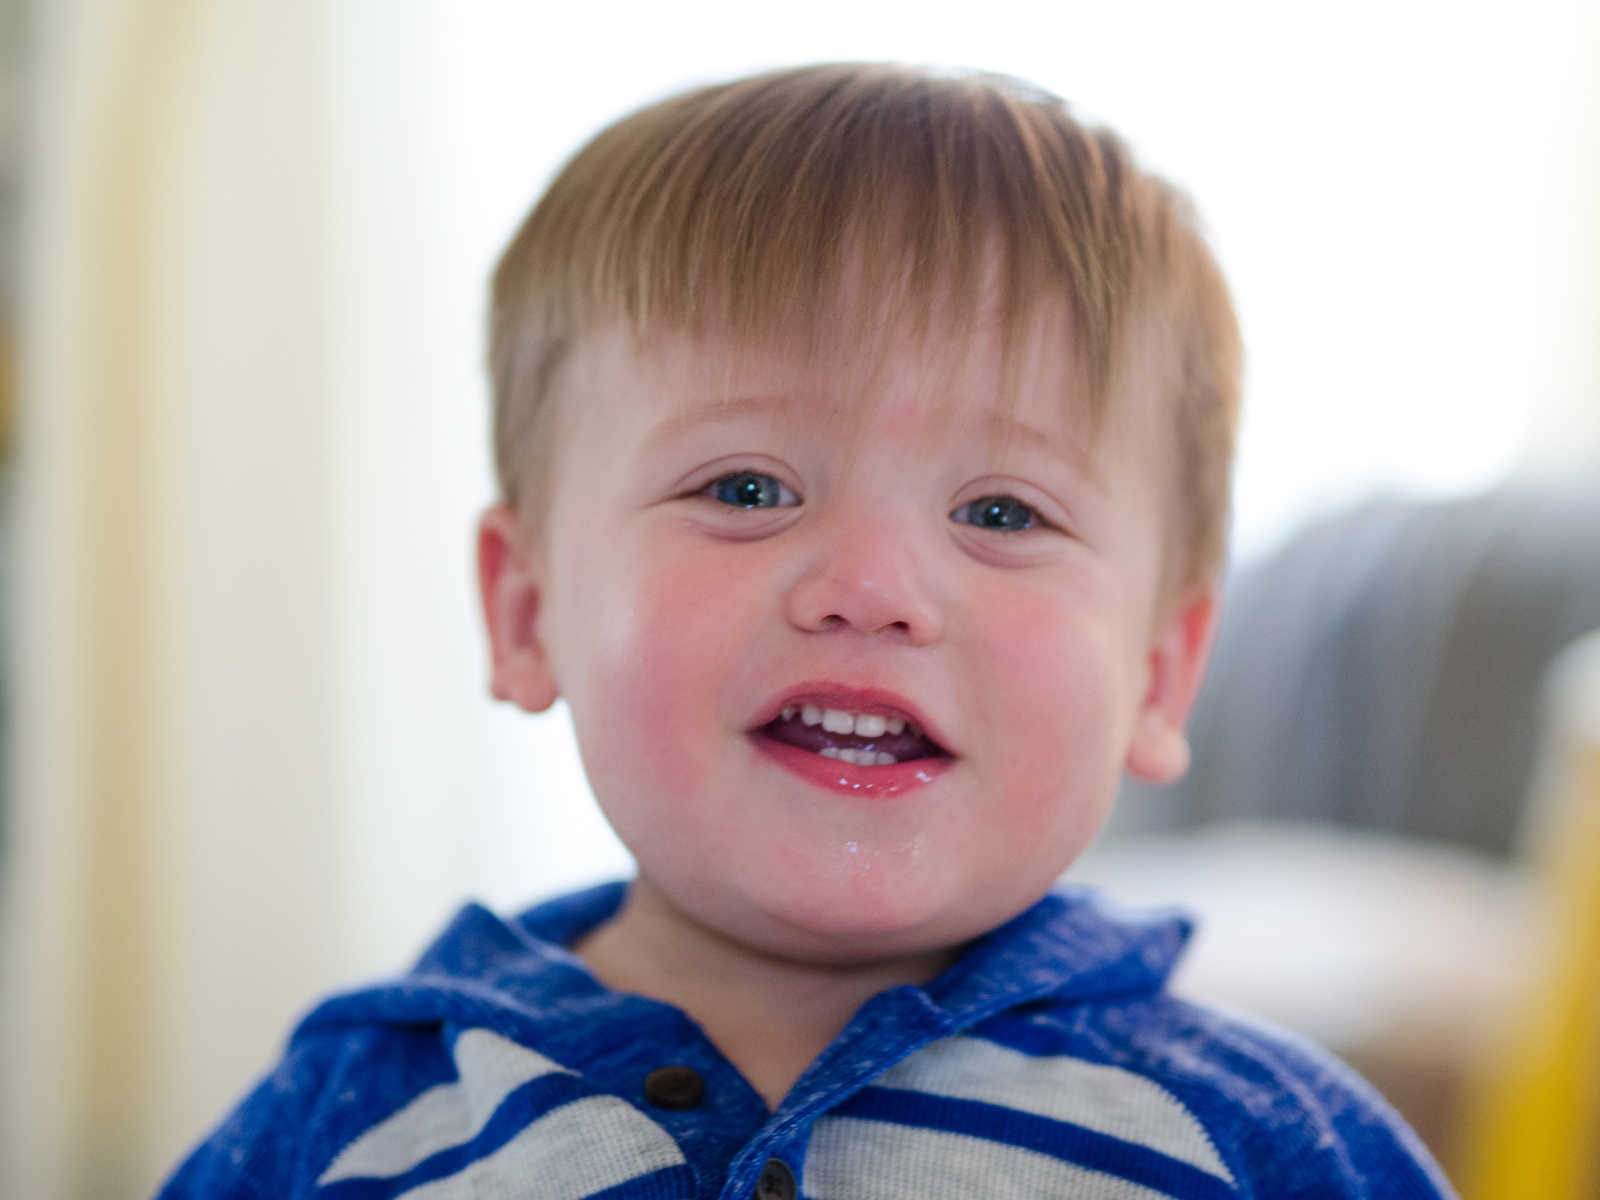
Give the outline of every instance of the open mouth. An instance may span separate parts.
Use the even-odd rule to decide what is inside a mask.
[[[786,705],[777,717],[757,731],[776,742],[862,767],[885,766],[921,759],[947,757],[947,752],[930,738],[913,722],[899,715],[828,708],[812,703]]]

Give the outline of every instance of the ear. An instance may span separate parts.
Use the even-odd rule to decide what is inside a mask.
[[[1176,781],[1188,770],[1190,750],[1184,727],[1201,684],[1214,637],[1219,609],[1217,588],[1213,583],[1180,605],[1155,633],[1149,652],[1149,679],[1126,760],[1129,772],[1144,780],[1162,784]]]
[[[497,699],[511,702],[532,714],[547,710],[560,695],[539,632],[543,587],[542,566],[530,547],[513,510],[504,504],[489,508],[480,519],[477,534],[477,567],[481,599],[490,652],[490,693]]]

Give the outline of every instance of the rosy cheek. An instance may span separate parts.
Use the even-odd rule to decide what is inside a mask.
[[[994,611],[1004,613],[1005,620],[988,623],[980,656],[988,665],[984,687],[993,711],[1001,714],[1003,732],[1013,763],[1025,763],[1045,794],[1080,780],[1098,765],[1107,778],[1114,778],[1113,760],[1117,759],[1116,727],[1121,706],[1119,656],[1122,652],[1104,606],[1086,594],[1069,595],[1064,603],[1060,589],[1014,589]]]
[[[602,604],[591,666],[595,691],[589,719],[612,723],[611,737],[626,738],[632,755],[639,755],[648,769],[684,769],[687,758],[706,746],[707,738],[690,736],[693,730],[717,719],[719,697],[715,683],[734,619],[725,602],[726,590],[709,584],[705,565],[682,555],[666,562],[645,553],[636,558],[632,572],[614,582],[614,589]]]
[[[1063,599],[1058,590],[1013,587],[1003,595],[981,599],[983,654],[993,665],[988,671],[988,685],[998,692],[1013,691],[1016,703],[1006,708],[1031,714],[1072,704],[1074,697],[1095,686],[1102,638],[1087,615],[1093,607]]]

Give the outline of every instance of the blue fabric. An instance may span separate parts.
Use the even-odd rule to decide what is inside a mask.
[[[468,905],[406,977],[327,999],[299,1025],[280,1064],[169,1180],[161,1197],[411,1197],[525,1196],[551,1200],[748,1197],[769,1158],[787,1163],[808,1200],[1087,1195],[1105,1199],[1449,1196],[1448,1186],[1409,1131],[1368,1086],[1319,1050],[1175,999],[1164,986],[1190,930],[1180,914],[1115,914],[1086,891],[1057,893],[972,945],[951,969],[925,987],[897,987],[873,997],[801,1078],[774,1114],[685,1014],[650,999],[608,991],[565,947],[618,909],[621,883],[550,901],[509,922]],[[707,1084],[701,1104],[684,1112],[653,1108],[644,1096],[644,1077],[666,1063],[693,1067]]]

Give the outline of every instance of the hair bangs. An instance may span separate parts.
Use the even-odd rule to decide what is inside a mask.
[[[1003,348],[1001,407],[1014,402],[1020,349],[1042,319],[1065,320],[1083,383],[1074,398],[1092,435],[1099,428],[1135,319],[1173,299],[1176,260],[1206,256],[1179,193],[1137,168],[1125,146],[1109,131],[1080,127],[1059,98],[1009,78],[984,74],[942,74],[884,65],[835,64],[784,70],[687,92],[644,109],[603,130],[561,170],[510,245],[495,275],[491,335],[497,469],[504,498],[523,509],[536,487],[547,395],[567,347],[587,331],[620,318],[642,339],[660,331],[715,338],[735,352],[776,347],[824,360],[878,361],[890,343],[910,336],[939,353],[956,353],[977,334],[998,333]],[[1218,291],[1229,330],[1233,319],[1225,291]],[[1194,325],[1179,311],[1176,326]]]

